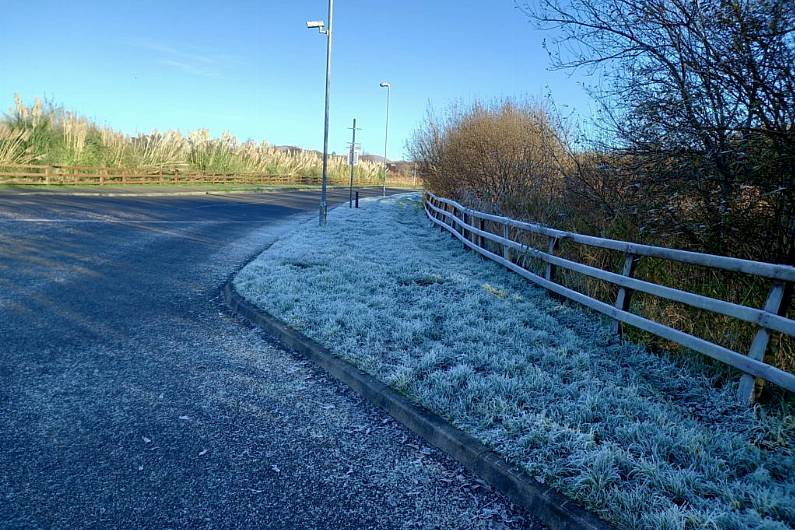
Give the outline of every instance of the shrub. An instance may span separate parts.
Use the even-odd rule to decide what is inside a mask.
[[[543,220],[553,213],[550,208],[563,192],[563,177],[560,167],[564,152],[559,133],[548,112],[541,106],[529,103],[505,100],[490,104],[476,103],[468,107],[454,106],[441,118],[429,111],[425,122],[414,134],[408,146],[426,186],[440,193],[494,210],[512,214],[522,213]]]

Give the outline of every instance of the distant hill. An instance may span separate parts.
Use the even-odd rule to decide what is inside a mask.
[[[286,146],[274,146],[274,149],[286,152],[293,155],[306,152],[307,153],[312,153],[322,157],[322,151],[305,149],[295,146],[290,146],[284,145]]]
[[[406,161],[388,161],[388,168],[390,172],[395,173],[395,172],[410,175],[413,173],[413,163]],[[292,155],[303,153],[311,153],[322,157],[322,151],[305,149],[300,147],[288,145],[281,146],[274,146],[274,149],[288,153]],[[366,162],[378,165],[383,165],[384,157],[380,155],[367,153],[360,156],[360,160]],[[330,156],[346,156],[343,154],[338,155],[335,153],[331,153]]]
[[[366,161],[375,163],[379,164],[383,164],[384,158],[385,157],[373,154],[364,154],[359,158]]]

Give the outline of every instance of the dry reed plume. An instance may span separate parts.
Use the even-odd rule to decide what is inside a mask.
[[[320,176],[322,168],[322,158],[317,152],[275,147],[265,142],[241,141],[225,131],[218,139],[211,137],[208,129],[200,129],[184,135],[178,131],[155,131],[131,137],[108,127],[102,127],[57,105],[37,99],[28,107],[17,94],[14,106],[0,123],[0,164],[28,164],[32,163],[167,171],[198,172],[228,175],[250,173],[285,176],[306,177]],[[379,182],[383,174],[380,164],[361,160],[356,170],[356,177],[361,182]],[[350,169],[344,156],[331,156],[329,163],[329,177],[334,182],[345,182],[349,177]]]

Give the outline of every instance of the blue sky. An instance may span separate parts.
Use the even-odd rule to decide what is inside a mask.
[[[326,19],[327,0],[226,0],[51,1],[6,0],[0,47],[0,109],[10,107],[17,92],[27,101],[43,95],[81,114],[130,134],[152,130],[208,128],[215,136],[226,129],[241,139],[252,139],[319,149],[322,145],[325,39],[304,26],[308,19]],[[561,110],[588,116],[592,105],[580,84],[588,79],[548,70],[549,60],[541,45],[544,37],[514,6],[513,0],[470,1],[462,0],[336,0],[335,9],[334,60],[332,78],[331,149],[341,153],[349,139],[351,118],[356,117],[362,130],[359,134],[364,151],[379,154],[383,149],[385,92],[377,86],[383,79],[393,83],[389,158],[402,158],[405,141],[420,122],[429,103],[439,110],[452,102],[507,97],[543,98],[549,92]]]

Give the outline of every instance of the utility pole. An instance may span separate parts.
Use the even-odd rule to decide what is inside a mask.
[[[353,186],[355,166],[357,162],[356,153],[356,131],[362,129],[357,129],[356,124],[356,118],[353,119],[352,134],[352,138],[350,146],[349,158],[350,170],[349,204],[350,209],[353,207]]]

